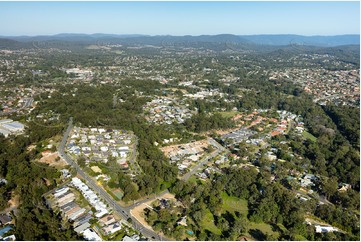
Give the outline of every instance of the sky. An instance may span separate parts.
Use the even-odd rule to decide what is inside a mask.
[[[0,35],[4,36],[35,35],[48,35],[62,33],[82,33],[89,34],[96,33],[119,34],[174,35],[231,34],[241,35],[264,34],[284,34],[319,35],[360,34],[360,5],[359,1],[347,2],[338,2],[0,2]]]

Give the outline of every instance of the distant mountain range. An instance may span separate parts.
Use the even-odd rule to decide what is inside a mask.
[[[268,45],[291,45],[295,44],[300,45],[326,46],[332,47],[330,46],[351,45],[360,45],[360,35],[347,35],[325,36],[313,36],[291,35],[251,35],[247,36],[240,36],[243,38],[257,44]]]
[[[304,45],[324,47],[330,47],[344,45],[360,45],[360,35],[354,35],[318,36],[286,35],[236,35],[228,34],[191,36],[189,35],[182,36],[160,35],[155,36],[135,34],[129,35],[103,34],[99,33],[95,34],[73,34],[61,33],[63,34],[51,35],[27,36],[0,36],[0,38],[22,42],[53,41],[81,42],[90,44],[100,42],[132,44],[144,44],[155,45],[189,43],[200,43],[204,42],[211,43],[229,43],[234,44],[257,45],[283,46],[288,45]]]
[[[351,53],[359,53],[360,43],[360,35],[317,36],[283,35],[243,35],[241,36],[228,34],[192,36],[188,35],[184,36],[158,35],[159,36],[139,35],[91,34],[56,34],[58,35],[38,36],[0,36],[0,49],[29,49],[40,48],[38,49],[56,48],[72,50],[83,50],[91,45],[96,45],[100,46],[107,45],[116,45],[120,44],[124,47],[137,46],[152,46],[172,48],[187,48],[208,49],[216,51],[225,51],[229,50],[245,52],[252,52],[257,53],[277,51],[297,52],[302,53],[306,51],[314,51],[318,49],[337,48],[344,52]]]

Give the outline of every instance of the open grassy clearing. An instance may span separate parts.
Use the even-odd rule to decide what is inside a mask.
[[[318,141],[317,140],[317,138],[308,132],[306,131],[305,130],[302,134],[303,137],[307,139],[309,139],[314,142]]]
[[[220,235],[222,231],[214,224],[214,218],[211,212],[207,209],[207,212],[202,220],[203,221],[199,224],[203,231],[208,230],[213,233],[219,235]]]
[[[230,111],[226,112],[218,112],[223,116],[221,117],[229,118],[234,116],[240,112],[237,111]]]
[[[266,234],[273,235],[276,237],[280,236],[279,235],[279,232],[277,232],[273,231],[273,229],[271,225],[264,223],[258,223],[250,222],[249,230],[247,234],[245,235],[250,236],[252,236],[254,239],[259,240],[265,240],[262,237],[266,235]],[[259,232],[260,230],[261,234]]]
[[[222,213],[226,211],[230,212],[230,213],[234,214],[237,212],[245,216],[249,215],[248,214],[248,204],[247,200],[238,198],[233,196],[229,196],[226,192],[222,192],[221,196],[223,200]],[[249,227],[249,232],[245,235],[252,237],[257,240],[262,240],[263,238],[266,234],[273,235],[277,238],[279,236],[279,232],[273,231],[273,229],[271,225],[261,222],[263,223],[258,223],[250,222]],[[280,229],[286,229],[282,224]]]
[[[248,203],[245,199],[241,199],[236,197],[230,196],[225,192],[224,191],[221,195],[223,201],[223,205],[222,208],[223,212],[228,211],[231,213],[235,214],[235,212],[239,212],[241,214],[245,216],[247,216],[248,212]]]

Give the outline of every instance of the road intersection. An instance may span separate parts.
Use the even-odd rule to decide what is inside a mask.
[[[108,203],[108,205],[112,207],[114,211],[118,213],[125,221],[131,221],[132,226],[138,231],[142,233],[142,234],[150,239],[157,240],[170,240],[162,236],[158,235],[157,233],[147,228],[137,221],[132,215],[129,211],[134,207],[125,207],[121,206],[101,187],[87,174],[83,171],[81,167],[75,162],[72,159],[69,155],[65,153],[65,147],[69,134],[73,127],[73,120],[74,119],[70,118],[68,127],[64,134],[63,138],[58,148],[59,155],[70,165],[74,168],[81,177],[85,180],[86,184],[98,194],[102,199]]]
[[[73,127],[73,120],[74,119],[70,118],[68,126],[58,147],[58,151],[60,156],[70,165],[74,168],[79,175],[84,179],[88,186],[96,192],[108,205],[112,207],[114,211],[120,215],[125,221],[131,221],[132,226],[138,231],[150,239],[157,240],[170,240],[165,237],[161,236],[152,230],[148,228],[142,224],[132,215],[131,210],[140,205],[154,198],[149,197],[134,204],[132,206],[124,207],[118,204],[116,200],[110,195],[100,186],[87,174],[81,168],[69,155],[65,153],[65,148],[67,141],[69,135]],[[212,145],[217,148],[217,149],[207,156],[202,159],[192,170],[182,177],[182,180],[188,180],[197,170],[203,166],[212,159],[221,153],[227,151],[227,150],[212,138],[208,138],[208,142]],[[156,196],[162,196],[168,193],[170,191],[166,190]],[[135,156],[135,149],[132,154]],[[134,159],[135,157],[133,157],[133,161],[135,164]]]

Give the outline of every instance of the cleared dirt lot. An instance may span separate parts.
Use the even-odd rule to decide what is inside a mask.
[[[199,141],[193,142],[191,143],[174,145],[163,147],[161,149],[164,154],[168,157],[177,155],[178,154],[184,150],[191,150],[195,152],[202,153],[207,148],[209,144],[207,140],[201,140]]]
[[[148,201],[149,202],[143,203],[141,204],[130,211],[131,213],[142,225],[151,230],[153,230],[151,226],[145,221],[144,213],[143,210],[148,207],[150,207],[150,204],[156,200],[157,199],[163,198],[175,200],[175,198],[173,194],[167,193],[162,196]]]
[[[50,153],[44,154],[42,158],[39,161],[39,162],[47,164],[50,166],[57,168],[62,168],[66,166],[67,164],[61,157],[58,161],[57,159],[59,156],[58,152],[53,152],[55,153]]]

